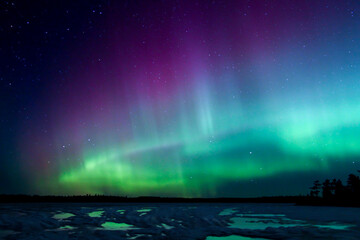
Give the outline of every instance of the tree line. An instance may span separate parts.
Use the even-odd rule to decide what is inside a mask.
[[[310,189],[309,197],[317,198],[321,197],[325,200],[337,200],[341,201],[346,200],[351,200],[353,201],[360,200],[360,177],[354,174],[349,174],[345,186],[340,179],[333,179],[331,180],[327,179],[322,183],[318,180],[314,181],[313,185]],[[356,172],[360,173],[360,169]]]

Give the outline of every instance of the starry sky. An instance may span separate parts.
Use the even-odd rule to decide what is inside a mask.
[[[257,196],[305,194],[314,179],[343,178],[360,168],[360,3],[356,1],[271,1],[229,0],[198,1],[114,1],[50,1],[0,1],[0,193],[55,194],[103,194],[137,196],[220,197],[250,197]]]

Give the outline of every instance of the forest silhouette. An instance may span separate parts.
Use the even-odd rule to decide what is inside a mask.
[[[352,202],[360,202],[360,177],[354,174],[349,174],[347,181],[345,186],[340,179],[333,179],[331,180],[327,179],[322,183],[318,180],[314,181],[313,185],[310,189],[309,198],[322,198],[323,200],[330,201],[347,202],[351,201]],[[360,173],[360,169],[356,172]]]

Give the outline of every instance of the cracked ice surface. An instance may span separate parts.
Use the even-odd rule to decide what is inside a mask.
[[[0,239],[14,239],[18,240],[27,239],[90,239],[190,239],[215,239],[219,240],[226,239],[327,239],[360,239],[360,208],[325,207],[296,206],[289,204],[210,204],[206,203],[190,204],[154,204],[123,203],[115,204],[99,203],[95,204],[73,203],[74,204],[45,203],[41,204],[0,204]]]

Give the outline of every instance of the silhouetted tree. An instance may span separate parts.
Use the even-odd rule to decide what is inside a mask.
[[[314,181],[313,186],[309,189],[311,189],[310,194],[310,196],[314,197],[318,197],[320,192],[320,189],[321,185],[319,180],[315,180],[317,181]]]
[[[341,180],[339,178],[336,182],[335,189],[335,193],[334,193],[336,198],[339,199],[344,197],[346,191],[344,185],[343,185]]]
[[[332,197],[331,187],[331,183],[329,179],[327,179],[323,182],[322,187],[322,194],[323,198],[328,199]]]
[[[355,174],[350,174],[348,177],[347,183],[347,187],[350,194],[353,198],[360,198],[360,180],[359,176],[353,175]]]
[[[331,182],[330,184],[331,192],[332,195],[335,196],[335,191],[336,187],[337,179],[334,178]]]

